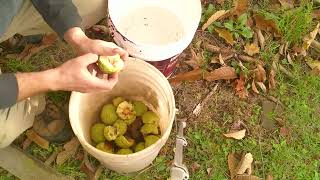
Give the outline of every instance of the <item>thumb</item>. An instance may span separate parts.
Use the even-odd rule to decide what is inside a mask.
[[[77,57],[77,59],[80,63],[83,66],[87,66],[94,63],[98,61],[98,55],[90,53]]]

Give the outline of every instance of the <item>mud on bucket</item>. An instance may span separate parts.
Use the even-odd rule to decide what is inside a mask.
[[[191,43],[199,24],[201,16],[201,0],[114,0],[108,0],[108,25],[115,42],[120,46],[127,50],[131,56],[144,60],[152,64],[156,67],[167,77],[171,75],[176,67],[178,55]]]
[[[113,170],[119,173],[129,173],[138,171],[150,165],[166,142],[172,129],[175,113],[175,102],[173,92],[169,83],[162,73],[156,69],[156,68],[142,60],[133,59],[126,62],[126,66],[123,71],[119,74],[119,80],[116,86],[109,92],[94,94],[85,94],[76,92],[72,92],[69,105],[69,112],[71,125],[74,132],[83,147],[86,151],[97,159],[109,169]],[[110,102],[115,96],[122,96],[126,98],[141,100],[151,105],[161,118],[159,124],[162,137],[154,144],[143,150],[133,154],[123,155],[110,154],[99,150],[91,145],[90,130],[92,124],[98,121],[100,112],[102,107],[106,102]]]

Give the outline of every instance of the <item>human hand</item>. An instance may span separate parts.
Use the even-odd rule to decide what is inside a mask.
[[[110,75],[104,74],[99,78],[95,76],[89,71],[88,67],[91,65],[96,63],[98,59],[98,56],[94,54],[89,53],[70,60],[55,69],[54,70],[57,77],[57,81],[55,90],[74,91],[85,93],[97,92],[101,92],[110,90],[114,87],[118,80],[118,75],[117,73]]]
[[[75,27],[70,29],[65,33],[64,38],[78,53],[80,55],[87,53],[91,53],[99,55],[108,56],[119,54],[122,60],[127,60],[129,55],[128,56],[128,52],[123,49],[115,44],[111,42],[107,42],[102,40],[95,40],[88,38],[82,30],[83,29],[77,28],[79,27]]]

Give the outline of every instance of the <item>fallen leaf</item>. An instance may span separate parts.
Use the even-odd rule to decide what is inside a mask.
[[[238,130],[242,129],[242,125],[243,127],[247,127],[246,126],[243,121],[239,120],[237,121],[236,121],[231,125],[230,129],[236,131],[240,131]]]
[[[248,62],[251,63],[262,64],[264,63],[252,57],[244,55],[237,55],[236,57],[242,61]]]
[[[233,35],[226,29],[224,28],[215,28],[215,30],[219,35],[221,37],[225,40],[228,44],[233,45],[234,43]]]
[[[22,144],[22,149],[25,150],[31,145],[33,141],[31,139],[27,138],[26,138],[24,142]]]
[[[320,24],[319,22],[316,27],[316,28],[303,38],[303,46],[304,50],[307,50],[308,49],[315,38],[319,30]]]
[[[313,60],[313,59],[309,57],[309,58],[306,59],[306,62],[310,68],[311,68],[314,73],[319,75],[320,73],[317,72],[320,72],[320,61]]]
[[[280,64],[278,64],[279,70],[287,75],[288,77],[293,78],[294,78],[294,75],[290,72],[284,67]]]
[[[80,170],[86,174],[87,175],[87,179],[92,180],[95,178],[95,172],[93,172],[89,169],[87,167],[83,162],[80,166]]]
[[[313,10],[312,14],[312,18],[315,19],[320,19],[320,9],[315,9],[317,10]]]
[[[220,10],[216,12],[207,20],[207,21],[202,27],[203,32],[205,29],[206,29],[214,22],[224,15],[230,11],[228,10]]]
[[[234,54],[233,53],[231,54],[222,55],[221,53],[220,52],[218,57],[217,56],[213,56],[210,62],[211,63],[215,64],[213,63],[215,63],[223,65],[225,65],[225,64],[224,62],[234,57]],[[221,54],[221,57],[220,55]]]
[[[88,154],[85,150],[84,153],[84,157],[83,161],[86,166],[90,171],[95,172],[96,170],[89,160],[88,155]]]
[[[212,168],[207,168],[207,175],[210,176],[211,176]]]
[[[253,79],[252,84],[251,86],[253,91],[254,92],[258,94],[260,94],[255,84],[255,81]]]
[[[194,49],[191,48],[191,59],[187,61],[184,62],[186,63],[194,69],[198,69],[200,68],[199,66],[200,62],[199,58],[194,50]]]
[[[103,165],[99,165],[99,166],[96,171],[94,175],[94,180],[98,180],[104,169],[104,166]]]
[[[237,175],[235,178],[235,180],[260,180],[262,179],[258,177],[253,175]]]
[[[177,83],[185,81],[194,81],[202,79],[202,77],[205,72],[205,71],[201,69],[198,69],[194,70],[184,73],[177,74],[177,75],[169,79],[169,82],[172,83]]]
[[[270,32],[276,32],[274,33],[279,34],[279,31],[274,21],[265,19],[263,16],[257,14],[255,15],[254,16],[254,17],[256,25],[257,28],[263,31]]]
[[[265,46],[265,39],[263,35],[261,30],[260,29],[256,29],[256,32],[258,36],[258,40],[260,47],[261,50],[263,50]]]
[[[248,8],[249,4],[248,0],[237,0],[239,1],[234,1],[235,6],[232,11],[232,14],[235,15],[239,16],[245,12],[246,12],[246,11]]]
[[[57,41],[58,39],[58,35],[55,33],[52,33],[44,35],[41,42],[42,42],[42,45],[51,45]]]
[[[51,164],[56,158],[59,152],[58,151],[54,151],[44,163],[45,165],[50,166]]]
[[[215,53],[230,54],[236,53],[237,52],[233,49],[229,48],[223,48],[207,43],[203,43],[203,48],[210,52]]]
[[[196,162],[194,162],[191,164],[191,168],[192,172],[195,172],[199,170],[201,166],[199,166],[201,165]]]
[[[219,63],[223,66],[227,66],[226,65],[222,57],[221,53],[220,52],[218,59],[219,59]]]
[[[284,9],[290,9],[294,8],[294,1],[292,0],[279,0],[279,1],[281,5]]]
[[[246,171],[248,175],[251,175],[251,167],[253,160],[252,154],[250,153],[246,153],[248,154],[245,154],[238,165],[236,169],[236,174],[241,175],[245,173]]]
[[[246,44],[244,48],[245,48],[244,52],[248,54],[249,56],[253,56],[253,55],[258,53],[260,52],[260,48],[256,45],[258,44],[253,43],[251,44]]]
[[[212,91],[208,93],[206,97],[198,104],[197,105],[195,109],[194,108],[193,113],[196,117],[197,116],[200,114],[202,108],[208,101],[212,95],[216,92],[218,84],[217,84]]]
[[[232,67],[227,66],[223,66],[210,72],[205,73],[204,78],[204,79],[208,81],[223,80],[228,80],[237,78],[237,75],[235,69]]]
[[[272,175],[268,174],[266,178],[266,180],[273,180],[274,179]]]
[[[249,95],[247,90],[245,86],[244,76],[243,78],[243,76],[239,76],[241,77],[235,81],[235,87],[236,93],[239,97],[239,98],[243,99],[247,97],[249,96],[247,95]]]
[[[262,91],[265,93],[267,92],[267,89],[263,82],[256,82]]]
[[[294,64],[292,59],[289,53],[288,52],[287,57],[288,63],[293,66]]]
[[[258,64],[256,69],[254,70],[255,74],[255,80],[258,82],[265,82],[267,78],[266,77],[266,72],[263,66],[259,64]]]
[[[225,0],[216,0],[217,3],[221,5],[223,5]]]
[[[273,61],[271,69],[269,75],[269,89],[275,89],[276,85],[276,79],[275,81],[276,71],[276,63]]]
[[[80,144],[77,138],[75,137],[73,138],[68,142],[64,145],[64,151],[61,152],[57,155],[56,162],[59,166],[60,165],[62,164],[75,155],[77,151]]]
[[[26,136],[32,141],[41,147],[45,149],[48,149],[49,147],[49,142],[43,138],[38,135],[34,130],[31,129],[26,132]]]
[[[233,138],[239,140],[244,138],[245,136],[246,129],[245,129],[238,131],[234,132],[230,132],[222,135],[226,136],[224,137]]]
[[[236,166],[237,160],[234,153],[229,153],[228,156],[228,166],[230,174],[231,179],[235,179],[234,178],[236,175]]]

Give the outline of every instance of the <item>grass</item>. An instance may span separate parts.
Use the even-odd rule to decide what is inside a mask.
[[[84,180],[88,178],[85,177],[87,177],[85,173],[80,170],[80,168],[81,162],[78,160],[71,159],[61,165],[56,165],[55,168],[58,172],[64,175],[70,176],[80,180]]]

